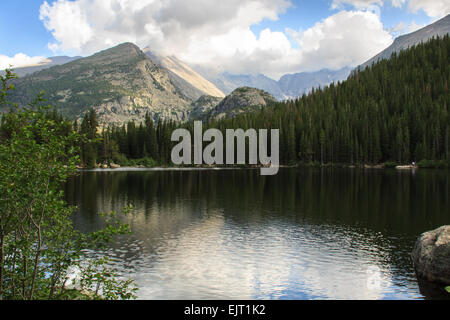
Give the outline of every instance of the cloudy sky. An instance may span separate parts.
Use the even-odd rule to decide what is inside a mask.
[[[4,68],[11,64],[17,67],[37,63],[45,57],[60,55],[77,55],[86,56],[124,42],[132,42],[143,48],[149,46],[153,51],[167,55],[174,55],[191,65],[199,65],[218,72],[228,72],[238,74],[254,74],[261,73],[276,79],[286,73],[317,70],[325,68],[338,69],[347,66],[353,67],[364,62],[391,44],[395,37],[418,29],[450,13],[450,0],[216,0],[1,0],[0,5],[0,68]]]

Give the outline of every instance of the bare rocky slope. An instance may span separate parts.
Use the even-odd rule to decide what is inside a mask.
[[[155,54],[148,47],[143,50],[151,60],[156,62],[161,67],[165,69],[168,73],[170,78],[184,94],[192,100],[196,100],[205,95],[215,97],[224,98],[225,94],[212,83],[206,79],[183,62],[174,56],[162,56]]]

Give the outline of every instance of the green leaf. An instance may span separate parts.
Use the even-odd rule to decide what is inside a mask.
[[[446,286],[448,287],[445,287],[445,289],[449,294],[450,292],[450,286]]]

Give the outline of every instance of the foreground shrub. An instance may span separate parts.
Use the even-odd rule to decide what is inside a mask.
[[[40,106],[43,101],[42,94],[29,107],[21,109],[7,101],[8,91],[15,88],[8,82],[16,76],[7,69],[5,77],[1,76],[0,109],[11,108],[11,112],[3,115],[0,128],[0,299],[21,299],[25,300],[44,299],[64,299],[73,295],[73,291],[78,291],[77,297],[115,299],[129,299],[134,297],[134,290],[131,280],[118,280],[114,270],[107,269],[105,259],[96,260],[90,259],[87,249],[105,248],[115,235],[129,233],[129,226],[122,224],[115,213],[104,215],[107,227],[94,233],[84,234],[74,229],[71,218],[74,208],[68,206],[64,200],[61,184],[71,175],[76,173],[76,166],[79,162],[77,145],[81,137],[67,128],[67,122],[55,120],[48,116],[48,107]],[[74,267],[79,268],[80,272],[76,281],[76,289],[68,290],[66,284]]]

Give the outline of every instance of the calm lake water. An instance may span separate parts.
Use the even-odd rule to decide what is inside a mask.
[[[79,210],[74,219],[76,226],[84,231],[93,231],[103,224],[97,212],[120,211],[128,204],[133,204],[135,210],[123,220],[132,226],[132,235],[120,237],[107,253],[122,276],[134,278],[139,288],[138,299],[418,299],[442,297],[441,288],[418,285],[410,257],[415,241],[421,233],[450,223],[449,202],[449,170],[424,170],[400,172],[393,170],[323,169],[280,169],[278,176],[262,177],[259,170],[120,171],[84,172],[67,183],[65,192],[69,203],[78,206]]]

